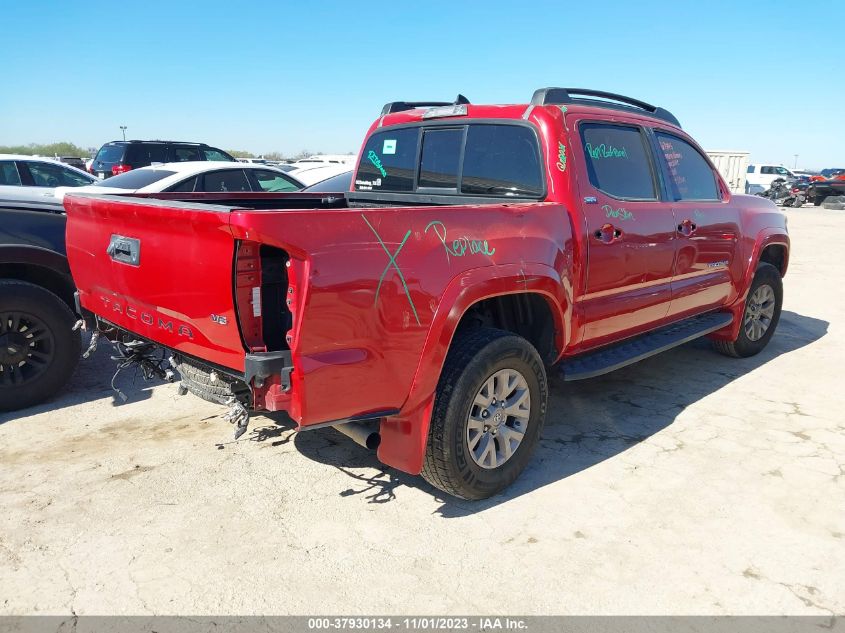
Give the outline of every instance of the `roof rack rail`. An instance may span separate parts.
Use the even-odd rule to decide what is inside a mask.
[[[681,126],[677,118],[667,110],[630,97],[608,92],[588,89],[547,87],[536,90],[531,98],[531,105],[548,105],[579,104],[636,111],[643,110],[653,117],[666,121],[681,128]],[[571,95],[582,95],[589,98],[576,98]]]
[[[398,101],[385,104],[381,112],[381,116],[397,112],[399,112],[421,107],[429,107],[469,104],[469,100],[461,94],[459,94],[453,102],[437,102],[433,101],[423,102]]]

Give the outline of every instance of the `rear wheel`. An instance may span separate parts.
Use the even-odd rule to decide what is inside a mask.
[[[748,357],[759,353],[768,343],[774,333],[778,323],[781,311],[783,294],[780,272],[773,265],[766,263],[759,263],[746,302],[739,333],[735,341],[714,341],[715,349],[726,355],[736,357]]]
[[[81,349],[81,334],[72,330],[76,319],[72,311],[59,297],[42,287],[30,283],[4,279],[0,284],[0,410],[15,410],[30,406],[50,397],[64,385],[72,374],[78,362]]]
[[[430,427],[422,475],[431,484],[449,494],[466,499],[483,499],[498,493],[514,481],[526,466],[539,438],[545,418],[548,394],[545,367],[536,349],[524,338],[504,331],[490,328],[481,328],[458,334],[447,357],[438,387]]]

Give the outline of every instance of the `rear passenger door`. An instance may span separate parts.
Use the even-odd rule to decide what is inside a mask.
[[[739,232],[738,210],[728,203],[729,194],[722,186],[716,171],[698,148],[687,140],[674,133],[656,129],[655,137],[660,149],[660,160],[676,220],[677,252],[672,287],[672,301],[669,315],[678,318],[707,310],[725,303],[732,290],[732,273],[739,273],[735,259]]]
[[[586,347],[596,346],[658,326],[667,315],[671,300],[671,282],[675,252],[675,224],[671,205],[661,201],[657,166],[646,130],[637,125],[583,120],[577,124],[586,177],[578,179],[587,236],[587,272],[586,292],[581,302],[585,323],[582,344]]]

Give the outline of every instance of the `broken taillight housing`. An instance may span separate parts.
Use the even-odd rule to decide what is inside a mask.
[[[235,289],[236,307],[242,339],[247,349],[253,352],[262,352],[267,350],[262,333],[261,271],[260,250],[260,244],[247,241],[242,241],[238,243],[235,265]]]
[[[242,339],[246,349],[252,352],[276,351],[288,349],[285,336],[292,323],[291,311],[288,302],[288,284],[287,265],[289,258],[286,252],[278,248],[249,241],[239,241],[237,248],[235,263],[235,288],[236,308]]]

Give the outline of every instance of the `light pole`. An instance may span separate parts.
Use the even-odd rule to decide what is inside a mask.
[[[123,140],[125,141],[125,132],[128,126],[122,125],[120,126],[119,126],[122,132],[123,136]]]
[[[796,169],[797,169],[797,159],[799,155],[797,154],[795,154],[794,157],[794,164],[793,168]]]

